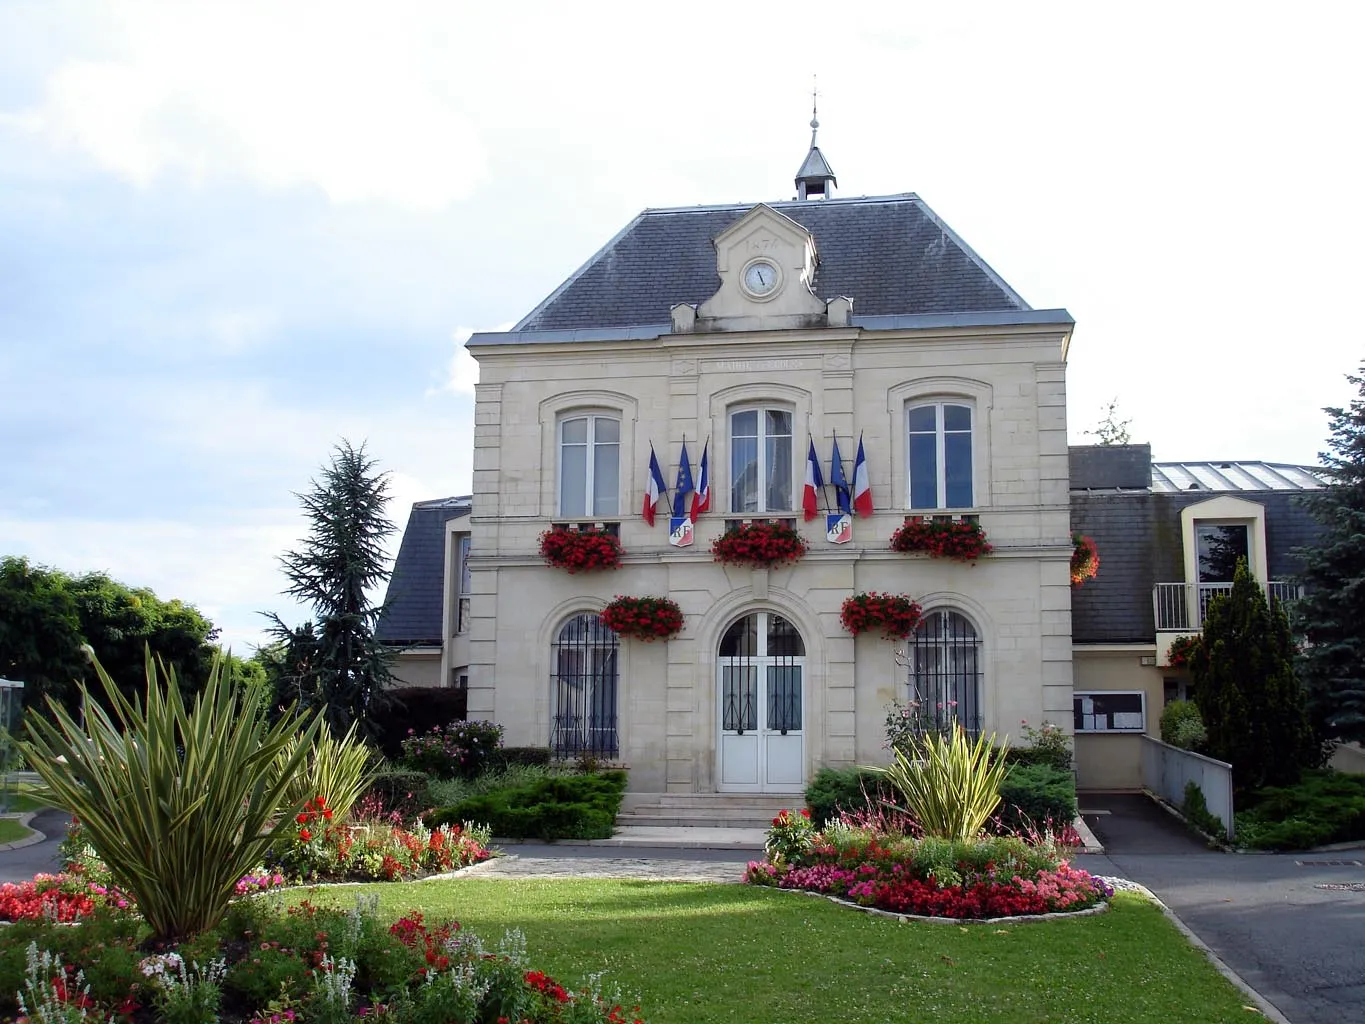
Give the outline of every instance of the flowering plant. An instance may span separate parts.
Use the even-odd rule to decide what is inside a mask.
[[[547,564],[573,573],[618,568],[623,552],[619,539],[615,535],[604,530],[592,529],[573,530],[556,527],[542,533],[539,538],[541,554]]]
[[[1072,586],[1079,585],[1095,577],[1097,573],[1100,561],[1096,545],[1090,537],[1077,533],[1072,533],[1073,551],[1070,562],[1070,575]]]
[[[666,597],[636,597],[619,595],[601,611],[600,617],[604,624],[621,636],[631,637],[649,642],[658,639],[668,639],[682,630],[684,619],[683,614],[677,603]]]
[[[891,549],[902,553],[923,552],[933,557],[944,557],[964,561],[972,561],[991,552],[993,548],[979,523],[966,520],[928,519],[917,516],[910,518],[894,533],[890,543]]]
[[[773,819],[765,840],[765,853],[772,864],[779,866],[798,858],[809,850],[813,843],[816,830],[810,819],[809,809],[803,808],[798,812],[784,809]]]
[[[1180,636],[1172,642],[1168,650],[1167,659],[1169,667],[1177,669],[1184,669],[1190,667],[1191,663],[1201,648],[1202,640],[1200,636],[1191,634]]]
[[[455,721],[444,727],[438,725],[420,735],[411,729],[401,744],[401,761],[405,767],[441,778],[474,778],[481,772],[488,758],[502,743],[503,727],[488,721]]]
[[[920,619],[921,609],[919,604],[902,595],[895,595],[874,592],[856,594],[845,599],[842,606],[840,620],[844,629],[854,635],[877,628],[885,638],[904,639],[913,632]]]
[[[711,550],[715,561],[728,564],[749,564],[763,566],[771,566],[799,560],[808,550],[803,538],[791,527],[782,523],[757,521],[743,524],[732,530],[728,530],[712,542]]]

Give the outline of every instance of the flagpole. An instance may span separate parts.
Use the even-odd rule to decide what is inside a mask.
[[[823,505],[825,514],[828,515],[830,511],[827,495],[825,488],[828,484],[822,484],[821,490],[821,501]]]

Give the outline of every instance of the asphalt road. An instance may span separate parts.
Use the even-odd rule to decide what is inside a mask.
[[[65,834],[70,818],[64,811],[44,810],[37,814],[29,825],[47,837],[44,842],[14,850],[0,851],[0,882],[14,882],[30,880],[37,873],[55,873],[59,868],[58,847]]]

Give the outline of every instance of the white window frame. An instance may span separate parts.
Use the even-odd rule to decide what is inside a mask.
[[[796,412],[791,406],[781,402],[747,403],[730,407],[726,414],[726,432],[729,482],[727,504],[731,516],[791,516],[795,511],[797,502],[795,485],[797,456],[796,433]],[[770,469],[767,463],[767,449],[766,416],[767,412],[781,412],[789,417],[791,424],[791,455],[788,473],[789,507],[781,509],[767,508],[767,485]],[[756,413],[758,425],[756,439],[758,473],[757,478],[758,508],[748,510],[735,508],[735,466],[734,421],[737,416],[750,412]]]
[[[557,418],[555,442],[556,448],[556,506],[559,516],[566,518],[618,519],[622,517],[621,486],[622,419],[620,413],[598,410],[573,410],[561,413]],[[585,499],[585,510],[581,512],[568,512],[564,506],[564,486],[566,478],[564,459],[565,450],[564,431],[567,424],[585,419],[588,425],[587,440],[582,446],[586,449],[584,477]],[[617,440],[606,444],[614,444],[616,449],[617,481],[614,510],[598,509],[595,492],[595,478],[598,421],[614,422],[617,427]],[[574,442],[576,448],[580,443]]]
[[[1082,725],[1076,725],[1074,731],[1079,734],[1143,734],[1147,733],[1148,715],[1146,690],[1086,690],[1088,691],[1073,691],[1073,725],[1076,714],[1075,703],[1081,700],[1112,696],[1139,696],[1141,705],[1141,724],[1136,726],[1093,728],[1087,728]]]
[[[904,428],[906,460],[906,507],[913,511],[950,511],[969,510],[977,507],[978,501],[976,476],[978,421],[976,406],[973,400],[954,397],[946,397],[929,400],[910,400],[905,405]],[[935,504],[918,506],[913,505],[912,436],[923,436],[925,431],[910,431],[910,418],[913,411],[930,407],[935,410],[935,457],[936,461]],[[966,433],[969,439],[968,476],[971,492],[969,505],[949,506],[947,502],[946,461],[946,438],[948,433],[959,434]],[[964,408],[968,413],[970,426],[967,431],[947,431],[945,407]]]

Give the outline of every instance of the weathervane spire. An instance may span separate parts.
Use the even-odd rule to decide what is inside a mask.
[[[819,127],[818,114],[818,75],[813,74],[812,103],[812,118],[810,124],[812,131],[811,148],[816,147],[816,135]]]
[[[812,94],[812,117],[810,123],[812,133],[809,151],[796,177],[797,199],[802,200],[813,198],[830,198],[837,181],[832,169],[817,146],[818,118],[818,77],[813,75]]]

